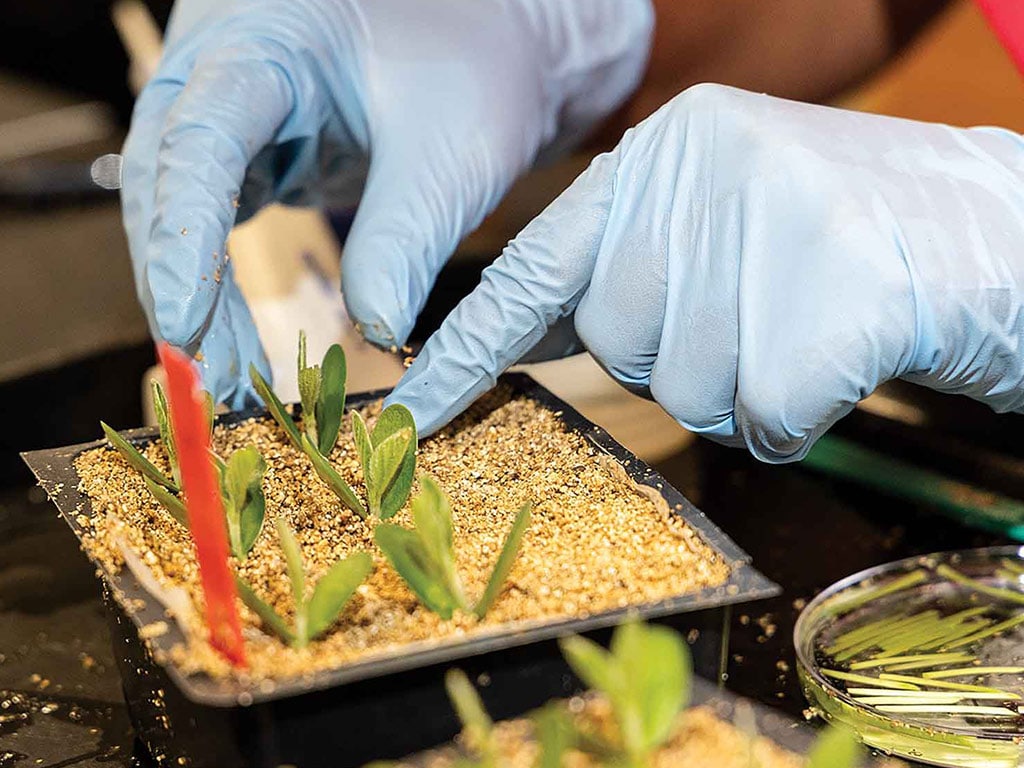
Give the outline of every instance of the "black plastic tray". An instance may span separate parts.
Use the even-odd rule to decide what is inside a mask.
[[[687,615],[686,626],[705,636],[704,669],[711,673],[721,607],[776,595],[780,589],[751,567],[749,557],[663,478],[583,416],[525,374],[509,374],[501,379],[516,395],[528,397],[557,414],[564,424],[623,466],[633,480],[656,489],[668,503],[733,568],[728,581],[719,587],[579,619],[513,624],[464,639],[411,646],[410,650],[268,685],[182,674],[174,665],[154,662],[152,654],[165,652],[184,639],[172,621],[166,634],[141,642],[138,628],[165,619],[164,609],[127,570],[115,574],[100,568],[115,646],[129,706],[140,736],[156,759],[172,764],[226,768],[233,765],[274,766],[286,763],[301,767],[357,765],[371,758],[402,755],[444,741],[457,730],[443,697],[442,670],[455,664],[494,681],[493,697],[483,696],[497,717],[509,717],[570,690],[574,684],[551,639],[573,633],[591,632],[616,625],[628,614],[669,620]],[[81,452],[105,444],[94,442],[22,455],[77,537],[84,535],[75,516],[90,513],[89,500],[77,490],[78,478],[72,462]],[[232,424],[264,413],[255,410],[221,415],[217,423]],[[123,432],[132,442],[143,443],[156,437],[154,428]],[[387,393],[380,391],[349,396],[349,405],[358,407]]]

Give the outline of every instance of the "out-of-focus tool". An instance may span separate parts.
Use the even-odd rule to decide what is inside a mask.
[[[206,619],[210,635],[210,644],[237,667],[247,666],[235,599],[236,589],[227,560],[229,549],[222,501],[210,456],[210,439],[203,405],[199,397],[199,378],[190,358],[164,343],[159,346],[159,355],[167,376],[169,409],[177,447],[190,530],[194,540],[206,605]]]
[[[822,437],[802,462],[804,466],[918,503],[928,504],[966,524],[1005,535],[1017,541],[1024,541],[1024,502],[944,475],[876,451],[840,437],[827,435]]]

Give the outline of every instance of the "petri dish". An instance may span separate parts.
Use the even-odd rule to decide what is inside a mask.
[[[806,606],[795,625],[794,634],[799,680],[815,713],[852,728],[867,745],[890,754],[930,765],[978,768],[1016,768],[1024,765],[1024,547],[1008,546],[933,554],[896,561],[857,573],[827,588]]]

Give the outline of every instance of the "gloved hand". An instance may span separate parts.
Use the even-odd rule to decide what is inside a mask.
[[[648,0],[229,0],[185,0],[176,7],[161,70],[140,95],[124,152],[123,206],[138,289],[155,335],[199,355],[207,389],[237,407],[249,397],[247,368],[251,361],[268,371],[252,320],[225,258],[225,241],[230,227],[272,201],[305,205],[335,205],[355,202],[365,179],[360,205],[346,245],[343,267],[344,292],[350,313],[370,340],[383,346],[402,345],[440,268],[463,235],[474,228],[542,148],[551,151],[577,138],[624,99],[639,80],[646,58],[653,21]]]
[[[1021,410],[1024,400],[1024,138],[1000,129],[959,129],[802,104],[707,84],[686,91],[627,134],[615,150],[594,160],[590,168],[518,236],[429,341],[390,399],[410,406],[422,434],[438,429],[492,385],[497,375],[540,341],[551,325],[573,325],[582,343],[609,373],[628,388],[648,394],[684,426],[723,442],[744,445],[759,459],[776,462],[799,459],[825,430],[883,382],[896,376],[985,401],[998,411]]]

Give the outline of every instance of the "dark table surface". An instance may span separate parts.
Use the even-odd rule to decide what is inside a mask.
[[[926,552],[1005,543],[1000,537],[966,528],[925,508],[799,467],[762,465],[739,452],[701,441],[657,467],[753,557],[755,566],[785,589],[780,597],[735,609],[732,622],[728,689],[798,718],[806,705],[796,680],[791,635],[800,603],[847,574],[879,563]],[[133,749],[133,739],[113,660],[96,581],[73,536],[38,489],[20,485],[0,493],[0,766],[145,766]],[[1003,432],[1014,431],[1020,420],[984,423],[969,418],[959,437],[986,439],[985,446],[1013,446],[1012,434],[988,433],[996,423]]]

